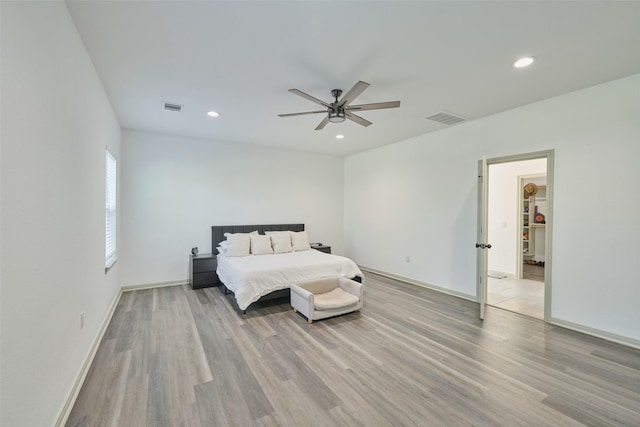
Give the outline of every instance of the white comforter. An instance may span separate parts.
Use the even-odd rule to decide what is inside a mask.
[[[218,255],[217,273],[220,279],[228,289],[234,292],[237,303],[241,310],[245,310],[249,305],[268,293],[278,290],[288,288],[294,283],[317,278],[338,275],[351,278],[357,275],[364,279],[363,274],[353,261],[345,257],[328,254],[313,249],[305,251],[280,254],[260,255],[253,255],[242,257],[229,257]]]

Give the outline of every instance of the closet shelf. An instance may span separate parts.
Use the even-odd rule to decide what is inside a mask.
[[[519,212],[518,224],[520,236],[518,242],[519,247],[521,250],[520,261],[528,261],[539,257],[544,258],[544,237],[546,228],[544,223],[535,223],[535,218],[540,214],[544,215],[547,209],[547,200],[546,185],[537,185],[537,192],[533,195],[528,195],[524,188],[530,178],[540,178],[536,176],[526,177],[520,176],[519,181],[521,187],[518,208]],[[522,278],[522,269],[519,273]]]

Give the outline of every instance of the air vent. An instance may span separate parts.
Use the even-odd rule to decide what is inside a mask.
[[[464,118],[444,111],[440,111],[429,116],[425,118],[429,120],[448,125],[452,125],[468,120]]]
[[[183,106],[178,104],[171,103],[165,102],[164,105],[164,109],[169,111],[180,112],[182,111]]]

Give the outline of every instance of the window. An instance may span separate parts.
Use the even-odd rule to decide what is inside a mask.
[[[116,160],[107,149],[106,154],[105,183],[105,211],[106,215],[105,228],[105,269],[111,268],[117,259],[116,232],[116,189],[117,167]]]

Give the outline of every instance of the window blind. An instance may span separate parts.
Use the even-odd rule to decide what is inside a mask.
[[[106,151],[105,188],[105,211],[106,215],[105,228],[105,268],[110,268],[115,262],[117,258],[116,233],[116,191],[117,165],[115,159],[107,149]]]

